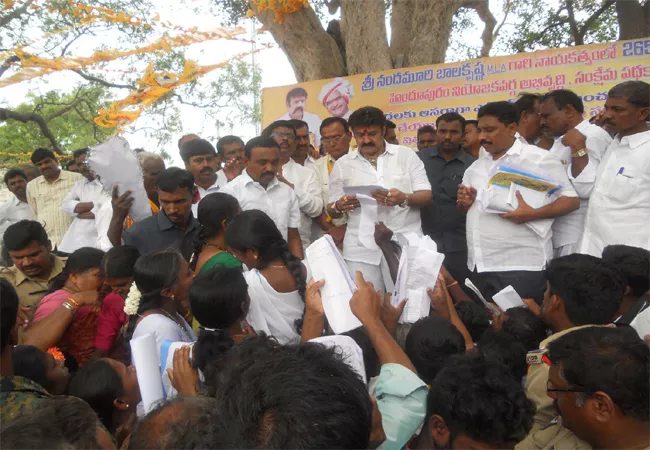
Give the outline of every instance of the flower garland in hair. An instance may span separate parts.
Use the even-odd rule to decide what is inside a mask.
[[[142,295],[138,289],[135,282],[133,282],[130,288],[129,292],[125,301],[124,312],[128,315],[137,315]]]

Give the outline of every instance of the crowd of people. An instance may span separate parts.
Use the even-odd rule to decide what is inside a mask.
[[[650,303],[650,84],[629,80],[610,89],[601,116],[585,119],[582,98],[570,90],[522,94],[515,102],[488,102],[474,118],[447,112],[417,131],[417,151],[400,145],[395,126],[380,109],[369,106],[324,119],[316,131],[305,121],[282,117],[247,142],[236,136],[223,136],[215,145],[195,134],[182,136],[177,145],[184,168],[170,167],[155,153],[136,151],[152,215],[140,221],[132,220],[133,193],[104,185],[88,164],[92,149],[74,151],[74,166],[63,171],[54,152],[37,148],[30,157],[40,176],[19,168],[8,170],[3,179],[14,197],[0,208],[3,253],[0,274],[1,331],[0,444],[4,448],[180,448],[583,449],[650,449],[650,336],[640,336],[637,321]],[[426,234],[445,258],[437,280],[431,280],[429,315],[411,324],[400,321],[407,299],[391,300],[400,247]],[[348,307],[361,326],[337,335],[330,326],[320,293],[326,281],[313,278],[305,256],[308,246],[323,236],[330,236],[356,284]],[[518,190],[510,211],[497,213],[484,208],[495,169],[507,165],[551,178],[559,186],[543,206],[532,207]],[[129,342],[153,335],[165,397],[147,411]],[[510,285],[526,304],[501,311],[492,302],[493,296]],[[378,209],[374,235],[366,233],[362,203],[370,201]],[[351,194],[349,187],[371,187],[371,199]],[[470,280],[490,304],[488,308],[464,282]],[[310,134],[319,136],[318,150],[310,144]],[[321,101],[335,104],[327,94]]]

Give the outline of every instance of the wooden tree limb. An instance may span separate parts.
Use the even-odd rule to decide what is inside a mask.
[[[506,22],[508,16],[512,8],[512,0],[506,0],[506,4],[504,6],[504,16],[502,20],[498,26],[496,28],[493,34],[493,39],[496,40],[502,28]]]
[[[410,43],[412,38],[413,28],[413,16],[415,11],[412,0],[392,0],[391,29],[390,51],[392,60],[396,69],[402,67],[408,55]]]
[[[619,39],[624,40],[646,37],[650,36],[650,1],[647,0],[642,4],[635,0],[616,0],[616,8],[617,18],[619,25]]]
[[[606,0],[599,9],[592,14],[584,23],[580,30],[580,32],[583,38],[586,33],[591,27],[596,20],[606,11],[615,4],[615,0]]]
[[[584,35],[581,35],[578,28],[575,17],[574,4],[574,0],[566,0],[566,6],[568,17],[568,21],[569,25],[574,41],[574,45],[584,45],[584,38],[583,40]]]
[[[112,88],[131,89],[135,89],[135,86],[130,84],[124,84],[112,83],[102,79],[86,73],[78,69],[72,69],[70,70],[76,73],[83,78],[89,81],[94,82],[106,87]]]
[[[19,121],[23,123],[32,122],[36,123],[39,127],[43,135],[49,140],[52,145],[52,148],[57,154],[62,155],[63,153],[56,139],[49,128],[45,120],[42,116],[35,113],[21,113],[4,108],[0,108],[0,121],[15,120]]]
[[[27,0],[22,6],[7,14],[1,17],[0,18],[0,28],[4,28],[7,25],[13,20],[18,18],[27,12],[28,9],[35,0]]]
[[[13,55],[5,60],[0,67],[0,77],[15,63],[20,61],[19,57],[15,55]]]
[[[483,43],[480,57],[488,57],[494,41],[494,30],[497,24],[496,20],[489,8],[489,0],[461,0],[460,7],[474,9],[485,26],[482,35],[482,39]]]

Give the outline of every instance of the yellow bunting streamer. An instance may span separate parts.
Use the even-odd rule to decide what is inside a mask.
[[[308,0],[252,0],[254,6],[258,13],[267,10],[272,10],[275,14],[274,20],[278,23],[283,23],[286,16],[301,9],[308,7]],[[254,10],[249,10],[246,16],[251,17],[255,15]]]

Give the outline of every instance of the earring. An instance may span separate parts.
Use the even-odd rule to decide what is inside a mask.
[[[129,408],[130,406],[127,402],[125,405],[126,408]]]
[[[256,259],[258,259],[258,255],[254,255],[254,259],[258,260]]]

